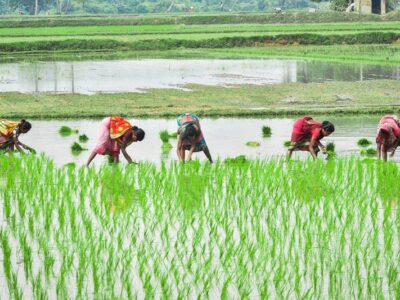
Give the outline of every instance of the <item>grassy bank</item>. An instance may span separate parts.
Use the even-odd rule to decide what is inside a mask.
[[[99,169],[69,166],[58,168],[46,158],[27,155],[0,156],[0,213],[2,217],[0,236],[2,255],[0,274],[2,286],[0,296],[5,299],[95,298],[100,299],[173,298],[182,299],[194,298],[243,299],[250,298],[305,299],[367,299],[400,298],[399,259],[399,168],[395,163],[347,158],[332,161],[300,161],[268,160],[217,162],[213,165],[196,162],[157,167],[151,163],[123,166],[103,166]]]
[[[390,80],[375,81],[312,83],[296,83],[272,85],[242,85],[229,88],[222,87],[190,85],[186,87],[192,91],[186,91],[171,89],[156,89],[148,90],[144,93],[98,94],[93,95],[67,94],[38,94],[0,93],[0,105],[1,117],[12,118],[62,118],[101,117],[114,114],[135,117],[148,117],[175,116],[183,111],[191,110],[202,116],[251,116],[324,113],[325,114],[357,114],[393,112],[399,112],[400,98],[398,92],[400,88],[400,81]]]
[[[87,51],[53,51],[23,52],[16,52],[0,55],[0,61],[5,62],[30,61],[55,61],[59,60],[68,61],[73,61],[97,59],[106,60],[131,59],[161,58],[166,59],[172,58],[191,59],[265,59],[276,58],[289,59],[333,61],[351,63],[362,63],[366,65],[374,64],[387,65],[396,65],[400,64],[400,44],[395,44],[389,45],[330,45],[326,46],[302,45],[273,45],[252,47],[209,49],[187,49],[135,51],[112,51],[104,49],[97,51],[85,50]]]
[[[292,45],[324,45],[347,44],[390,44],[400,40],[400,32],[365,32],[361,33],[322,34],[302,33],[292,33],[269,35],[246,33],[241,35],[233,34],[226,36],[212,38],[212,35],[207,34],[190,36],[173,39],[167,38],[146,39],[133,41],[127,41],[118,39],[98,39],[94,38],[76,39],[63,39],[55,40],[41,39],[37,40],[33,39],[17,42],[8,42],[0,43],[0,53],[6,55],[11,52],[35,52],[42,51],[91,50],[137,51],[183,49],[216,48],[224,48],[257,47],[277,44]]]
[[[267,13],[234,13],[212,14],[163,14],[133,15],[99,15],[95,16],[91,15],[87,16],[44,16],[36,17],[32,16],[14,17],[0,17],[0,27],[47,27],[70,26],[138,25],[183,24],[189,25],[200,24],[236,24],[253,23],[258,24],[291,23],[314,23],[339,22],[400,21],[400,16],[396,13],[392,13],[388,16],[368,15],[362,15],[354,13],[330,12],[325,12],[309,13],[304,11],[302,12],[287,12],[283,14]]]

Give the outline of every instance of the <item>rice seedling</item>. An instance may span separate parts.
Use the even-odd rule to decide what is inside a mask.
[[[287,147],[286,148],[290,146],[291,145],[291,141],[285,141],[283,145],[285,146],[283,147]]]
[[[43,299],[56,295],[60,298],[134,298],[175,296],[185,298],[254,298],[397,298],[399,291],[398,235],[400,191],[396,184],[400,178],[400,169],[394,162],[368,161],[354,157],[325,161],[248,160],[243,156],[216,162],[212,165],[195,161],[191,164],[163,163],[159,166],[145,163],[132,167],[104,165],[97,169],[58,167],[43,156],[0,157],[0,171],[13,170],[2,173],[8,189],[0,189],[0,219],[0,241],[3,261],[0,274],[5,284],[0,293],[1,299],[16,298],[20,295]]]
[[[59,130],[59,134],[62,136],[68,136],[74,134],[76,134],[80,131],[77,129],[73,129],[67,126],[61,126]]]
[[[263,125],[262,130],[263,137],[270,137],[272,133],[271,128],[268,126],[264,126]]]
[[[250,147],[259,147],[260,145],[260,143],[256,141],[250,141],[246,142],[246,145]]]
[[[232,158],[227,158],[223,161],[228,164],[232,163],[237,164],[242,164],[246,162],[247,162],[246,156],[244,155],[239,155],[239,156]]]
[[[159,136],[162,142],[164,143],[168,143],[169,141],[170,135],[167,130],[163,130],[159,132]]]
[[[83,148],[79,143],[75,142],[71,145],[71,150],[73,154],[79,154],[83,151],[89,150],[87,148]]]
[[[361,147],[367,147],[373,143],[369,140],[365,138],[361,138],[363,139],[359,139],[357,142],[357,145]]]
[[[361,155],[366,156],[376,156],[377,154],[377,150],[373,148],[369,148],[367,149],[362,149],[360,152]]]
[[[84,135],[79,135],[78,140],[79,138],[79,142],[84,143],[88,141],[90,139],[86,136],[88,135],[82,134]]]
[[[177,137],[177,132],[171,132],[170,134],[169,132],[169,137],[173,139],[176,139]]]

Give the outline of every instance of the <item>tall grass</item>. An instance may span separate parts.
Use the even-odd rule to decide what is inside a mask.
[[[59,168],[43,156],[2,155],[0,159],[0,178],[5,178],[6,187],[0,186],[0,240],[2,259],[0,274],[5,288],[0,291],[1,299],[28,297],[49,299],[55,295],[61,298],[143,298],[165,297],[188,298],[329,298],[333,299],[356,298],[397,298],[400,292],[399,233],[400,170],[395,163],[348,158],[331,161],[238,160],[218,161],[212,165],[195,161],[187,164],[171,163],[112,166],[105,165],[99,168]]]

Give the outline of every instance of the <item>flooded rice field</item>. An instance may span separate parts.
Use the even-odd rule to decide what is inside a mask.
[[[16,92],[33,93],[42,92],[91,94],[100,92],[107,93],[130,92],[153,88],[180,88],[187,84],[218,85],[259,84],[274,84],[296,82],[356,81],[382,79],[400,79],[400,66],[390,66],[355,64],[349,64],[333,62],[284,60],[273,59],[263,60],[179,60],[145,59],[143,60],[87,61],[69,62],[32,62],[4,63],[0,64],[0,92]]]
[[[240,155],[245,155],[250,158],[266,158],[285,155],[286,151],[283,143],[290,139],[291,132],[295,117],[286,118],[268,118],[256,119],[234,118],[202,119],[201,123],[205,138],[214,159],[223,159]],[[60,165],[72,162],[80,165],[85,163],[92,148],[94,147],[99,132],[101,120],[62,120],[38,121],[32,120],[33,129],[29,133],[21,137],[21,141],[33,147],[40,152],[44,152],[48,157],[54,160],[56,164]],[[379,116],[347,117],[320,116],[315,118],[319,120],[328,119],[335,124],[336,130],[332,136],[324,139],[322,143],[334,142],[336,146],[336,152],[340,155],[358,154],[360,150],[356,142],[361,138],[369,138],[373,143]],[[170,139],[173,148],[168,152],[163,152],[159,132],[165,129],[171,132],[175,132],[177,128],[175,119],[130,119],[132,123],[145,130],[146,136],[143,142],[135,143],[129,147],[128,151],[136,161],[148,161],[158,163],[162,160],[176,159],[176,140]],[[77,133],[64,138],[58,133],[59,128],[64,125],[79,130],[79,134],[86,134],[89,138],[88,143],[81,143],[90,151],[84,151],[77,155],[72,154],[70,147],[79,138]],[[262,138],[262,126],[270,126],[273,134],[268,138]],[[250,147],[245,144],[249,141],[261,142],[259,147]],[[205,156],[201,153],[195,153],[194,157],[204,161]],[[98,164],[104,163],[104,159],[96,158],[94,162]],[[296,153],[295,157],[306,157],[306,153]]]

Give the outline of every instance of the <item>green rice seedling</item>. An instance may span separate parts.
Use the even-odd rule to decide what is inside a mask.
[[[169,141],[170,135],[167,130],[163,130],[159,132],[159,136],[162,142],[164,143],[168,143]]]
[[[176,139],[177,137],[177,132],[171,132],[170,134],[169,132],[169,137],[173,139]]]
[[[367,147],[373,143],[369,140],[365,138],[361,138],[363,139],[359,139],[357,142],[357,145],[361,147]]]
[[[335,144],[333,142],[329,142],[326,146],[326,150],[328,151],[335,152]]]
[[[87,148],[83,148],[79,143],[75,142],[71,145],[71,150],[74,155],[80,154],[83,151],[89,150]]]
[[[226,158],[224,161],[225,163],[230,164],[242,164],[247,162],[246,156],[244,155],[240,155],[238,156],[237,156],[233,158]]]
[[[366,156],[376,156],[377,154],[377,150],[373,148],[369,148],[367,149],[362,149],[360,152],[361,155]]]
[[[260,145],[260,143],[256,141],[250,141],[246,142],[246,145],[250,147],[259,147]]]
[[[170,143],[166,142],[168,143],[163,143],[161,147],[163,155],[164,154],[168,154],[170,152],[173,147]]]
[[[285,146],[283,147],[287,147],[286,148],[290,146],[292,142],[290,141],[285,141],[283,145]]]
[[[263,137],[270,137],[272,133],[271,128],[268,126],[264,126],[263,125],[262,130]]]
[[[62,136],[68,136],[72,134],[76,134],[80,131],[77,129],[73,129],[67,126],[61,126],[59,130],[59,134]]]
[[[84,135],[79,135],[78,140],[79,138],[79,142],[84,143],[86,143],[89,139],[87,135],[83,134]]]

